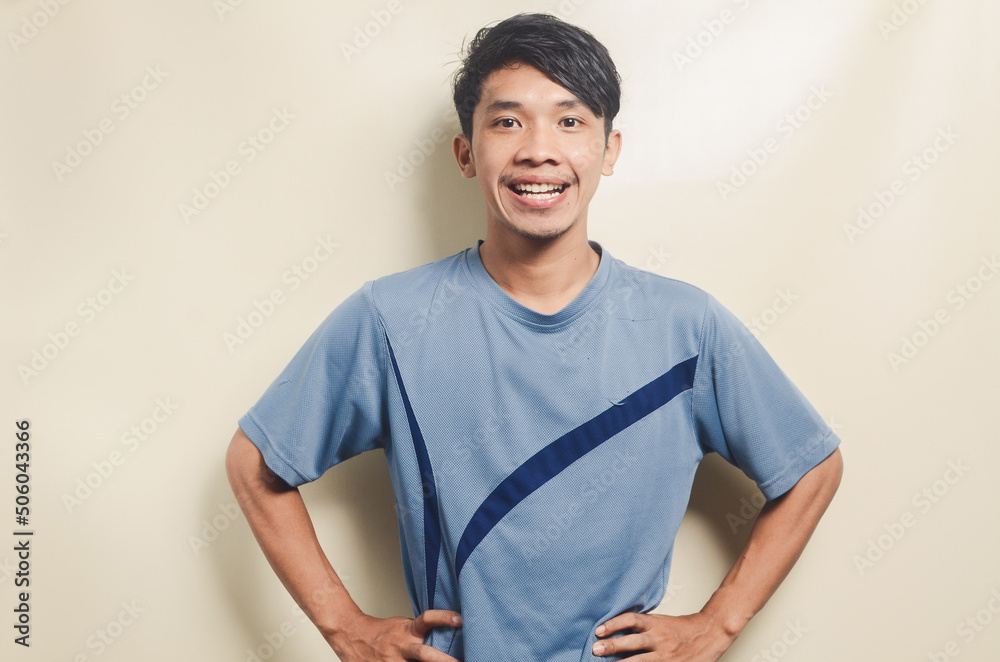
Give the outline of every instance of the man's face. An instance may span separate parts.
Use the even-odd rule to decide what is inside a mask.
[[[486,203],[488,232],[512,232],[527,238],[542,240],[557,238],[574,228],[586,235],[587,208],[602,175],[611,175],[621,147],[620,131],[613,130],[605,144],[603,118],[599,118],[575,96],[530,65],[520,64],[513,68],[501,68],[491,73],[484,83],[480,100],[472,116],[473,136],[471,143],[465,135],[456,136],[453,147],[464,176],[477,178]],[[543,191],[525,194],[524,186],[541,185]]]

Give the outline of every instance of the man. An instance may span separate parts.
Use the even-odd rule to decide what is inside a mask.
[[[241,421],[226,458],[230,482],[262,549],[283,583],[344,662],[455,662],[620,660],[718,660],[790,570],[838,487],[841,474],[840,441],[744,326],[714,298],[696,287],[628,267],[587,237],[587,208],[602,175],[612,175],[623,137],[611,125],[619,106],[619,78],[607,50],[588,33],[548,15],[515,16],[476,35],[455,81],[454,99],[463,129],[452,145],[463,176],[477,179],[486,203],[486,239],[454,256],[367,283],[335,309]],[[326,559],[296,486],[315,479],[336,463],[375,447],[386,453],[396,496],[405,575],[416,618],[376,619],[361,612]],[[745,471],[768,497],[744,552],[700,613],[679,617],[650,614],[664,596],[673,543],[700,458],[713,450]]]

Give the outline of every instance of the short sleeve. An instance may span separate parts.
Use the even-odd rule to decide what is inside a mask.
[[[371,298],[370,281],[337,306],[313,333],[261,397],[239,421],[239,426],[261,452],[269,468],[291,485],[296,486],[317,479],[333,465],[368,450],[384,446],[388,431],[385,397],[387,384],[385,353],[380,323]]]
[[[693,411],[699,442],[705,452],[715,451],[755,481],[766,498],[773,499],[783,494],[796,484],[800,478],[832,453],[840,443],[839,438],[795,385],[790,380],[747,327],[711,295],[707,295],[698,363],[693,388]]]

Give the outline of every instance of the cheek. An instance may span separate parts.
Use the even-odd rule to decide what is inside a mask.
[[[575,157],[581,161],[592,162],[603,162],[604,157],[606,150],[605,142],[602,136],[590,138],[587,142],[580,146]]]
[[[603,167],[604,153],[605,152],[603,143],[581,144],[574,150],[567,154],[567,159],[571,167],[581,176],[585,173],[594,172],[600,172]]]
[[[594,180],[600,177],[603,166],[603,160],[584,153],[582,153],[569,160],[568,164],[572,170],[577,179],[577,185],[581,184],[585,187],[589,184],[590,180]]]

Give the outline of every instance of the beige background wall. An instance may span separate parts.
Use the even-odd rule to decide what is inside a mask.
[[[3,305],[0,411],[0,604],[8,624],[15,604],[14,421],[31,424],[31,649],[14,645],[11,625],[4,625],[3,658],[54,661],[278,660],[335,659],[271,573],[236,508],[224,476],[222,456],[238,419],[332,308],[366,280],[453,254],[483,235],[482,206],[475,183],[460,178],[449,145],[459,126],[449,108],[449,80],[461,43],[481,26],[523,10],[552,11],[594,32],[609,48],[623,76],[623,156],[591,205],[591,236],[627,262],[702,286],[745,320],[843,438],[846,472],[842,490],[793,574],[725,660],[995,660],[1000,646],[1000,544],[997,505],[1000,285],[997,189],[1000,101],[1000,5],[989,0],[624,2],[577,0],[499,3],[403,0],[360,2],[9,0],[0,7],[0,195],[0,285]],[[378,615],[407,614],[388,476],[382,456],[367,453],[303,489],[329,554],[359,603]],[[705,463],[679,540],[665,613],[699,609],[732,562],[755,514],[756,489],[720,462]]]

